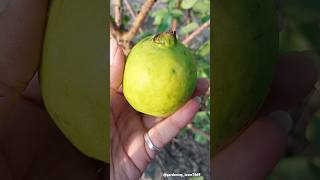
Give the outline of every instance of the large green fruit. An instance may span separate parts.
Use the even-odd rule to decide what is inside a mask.
[[[108,1],[102,0],[94,0],[90,1],[84,0],[53,0],[51,3],[44,45],[43,55],[43,59],[40,72],[42,93],[45,105],[52,118],[65,135],[80,151],[89,156],[105,162],[109,162],[108,132],[108,101],[109,97],[108,88],[108,75],[107,71],[108,65],[108,35],[106,31],[107,21],[107,5]]]
[[[164,117],[169,115],[176,111],[180,107],[190,98],[195,88],[197,75],[195,62],[189,49],[188,49],[176,39],[174,32],[164,32],[152,37],[147,37],[134,46],[129,55],[126,62],[123,81],[123,89],[124,95],[132,107],[138,111],[147,114],[160,117]]]
[[[277,17],[274,0],[241,0],[237,1],[231,0],[218,0],[214,2],[213,27],[213,54],[214,58],[213,63],[213,102],[214,100],[213,110],[212,137],[211,142],[213,154],[215,154],[229,143],[243,131],[252,121],[263,102],[267,94],[273,78],[276,61],[276,56],[278,48],[278,38]]]

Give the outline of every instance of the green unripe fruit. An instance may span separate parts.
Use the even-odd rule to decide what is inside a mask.
[[[169,115],[176,111],[180,107],[189,99],[195,89],[197,76],[196,68],[196,64],[192,54],[186,47],[177,40],[174,32],[164,32],[152,37],[148,37],[142,40],[134,46],[129,55],[125,66],[123,82],[123,93],[130,105],[136,110],[146,114],[160,117],[164,117]]]
[[[212,134],[211,145],[212,152],[215,154],[228,144],[244,130],[254,119],[267,94],[273,78],[276,61],[276,56],[278,48],[278,39],[277,16],[275,8],[274,1],[270,0],[263,1],[259,0],[242,0],[238,1],[228,0],[215,1],[214,7],[213,22],[213,54],[214,58],[213,63],[213,121],[211,129]]]
[[[85,0],[55,0],[50,2],[50,9],[44,45],[43,58],[40,73],[42,93],[45,105],[48,111],[56,124],[64,134],[80,151],[89,156],[105,162],[109,162],[108,113],[109,105],[108,101],[109,97],[108,88],[109,84],[108,71],[108,35],[106,31],[108,1],[98,0],[89,1]]]

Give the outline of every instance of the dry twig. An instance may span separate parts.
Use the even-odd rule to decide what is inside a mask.
[[[174,19],[172,21],[172,26],[171,30],[175,32],[177,28],[177,21],[178,20]]]
[[[138,30],[141,26],[143,22],[149,11],[152,7],[155,2],[155,0],[146,0],[146,1],[142,7],[141,8],[140,12],[136,17],[136,18],[130,28],[128,32],[126,32],[123,36],[123,40],[128,42],[132,40],[138,31]]]
[[[183,44],[188,45],[191,41],[193,39],[204,30],[210,26],[210,20],[207,21],[207,22],[203,24],[195,30],[188,36],[183,40]]]
[[[177,19],[175,18],[173,18],[172,22],[172,26],[171,30],[175,32],[177,28]],[[176,5],[175,3],[176,8],[180,6],[179,5],[180,1],[178,0],[176,0]]]
[[[131,6],[129,2],[127,1],[129,0],[124,0],[124,2],[128,10],[130,15],[131,15],[133,19],[136,19],[136,15]],[[143,32],[141,27],[139,27],[139,31],[140,33]]]
[[[111,16],[110,17],[110,34],[116,39],[120,36],[120,32]]]
[[[187,24],[191,23],[192,22],[191,11],[192,10],[188,9],[185,16],[186,16],[186,20]],[[188,37],[190,33],[188,33],[184,36],[187,37]]]
[[[115,24],[117,28],[120,28],[121,24],[122,16],[122,6],[121,8],[122,1],[120,0],[115,0],[114,7],[115,13],[114,11],[115,15]]]

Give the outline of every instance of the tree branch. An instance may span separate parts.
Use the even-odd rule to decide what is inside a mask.
[[[178,19],[174,18],[173,17],[171,30],[175,32],[177,28],[177,20]],[[176,4],[175,5],[177,9],[179,6],[180,1],[178,0],[176,0]]]
[[[115,0],[114,6],[115,16],[115,24],[117,28],[120,28],[121,24],[122,16],[122,10],[121,3],[122,5],[122,0]]]
[[[188,36],[182,41],[183,44],[188,45],[192,39],[193,39],[204,30],[210,26],[210,20],[207,21],[207,22],[203,24],[195,30]]]
[[[175,32],[177,28],[177,20],[175,19],[172,20],[172,25],[171,30]]]
[[[109,17],[110,19],[110,33],[116,40],[120,35],[121,33],[120,32],[115,23],[115,22],[111,16]]]
[[[124,0],[124,2],[129,12],[133,19],[136,19],[136,15],[131,6],[129,2],[127,1],[129,0]],[[140,33],[143,32],[141,27],[140,26],[139,31]]]
[[[185,16],[186,16],[186,20],[187,24],[191,23],[192,22],[192,18],[190,13],[191,11],[192,10],[188,9]],[[187,37],[188,37],[190,33],[188,33],[184,36]]]
[[[141,26],[143,22],[149,11],[152,7],[155,2],[155,0],[146,0],[146,1],[142,7],[141,8],[140,12],[136,17],[136,18],[131,26],[131,27],[128,32],[123,35],[123,40],[128,42],[132,40],[138,31],[138,30]]]

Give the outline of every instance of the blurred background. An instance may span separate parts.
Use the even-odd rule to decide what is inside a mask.
[[[210,79],[210,0],[160,0],[156,1],[152,0],[111,0],[110,5],[110,33],[123,47],[127,55],[133,45],[146,36],[152,35],[172,29],[177,31],[177,38],[193,51],[197,64],[198,77],[204,77]],[[209,179],[210,158],[209,147],[210,138],[209,134],[210,124],[210,105],[211,103],[209,91],[202,97],[201,110],[197,114],[192,122],[175,138],[168,144],[148,167],[141,178],[142,180],[159,179],[163,179],[163,173],[200,173],[201,177],[192,177],[191,180],[196,180]],[[177,179],[177,177],[173,177],[165,179]]]
[[[268,179],[271,180],[320,180],[320,113],[319,109],[320,105],[320,86],[319,82],[315,86],[315,90],[297,107],[291,110],[294,123],[293,128],[289,135],[289,145],[284,158],[282,159]],[[320,0],[277,0],[279,10],[280,38],[280,52],[299,51],[308,51],[318,57],[320,50]],[[320,73],[320,63],[319,58],[314,58],[314,64]]]

